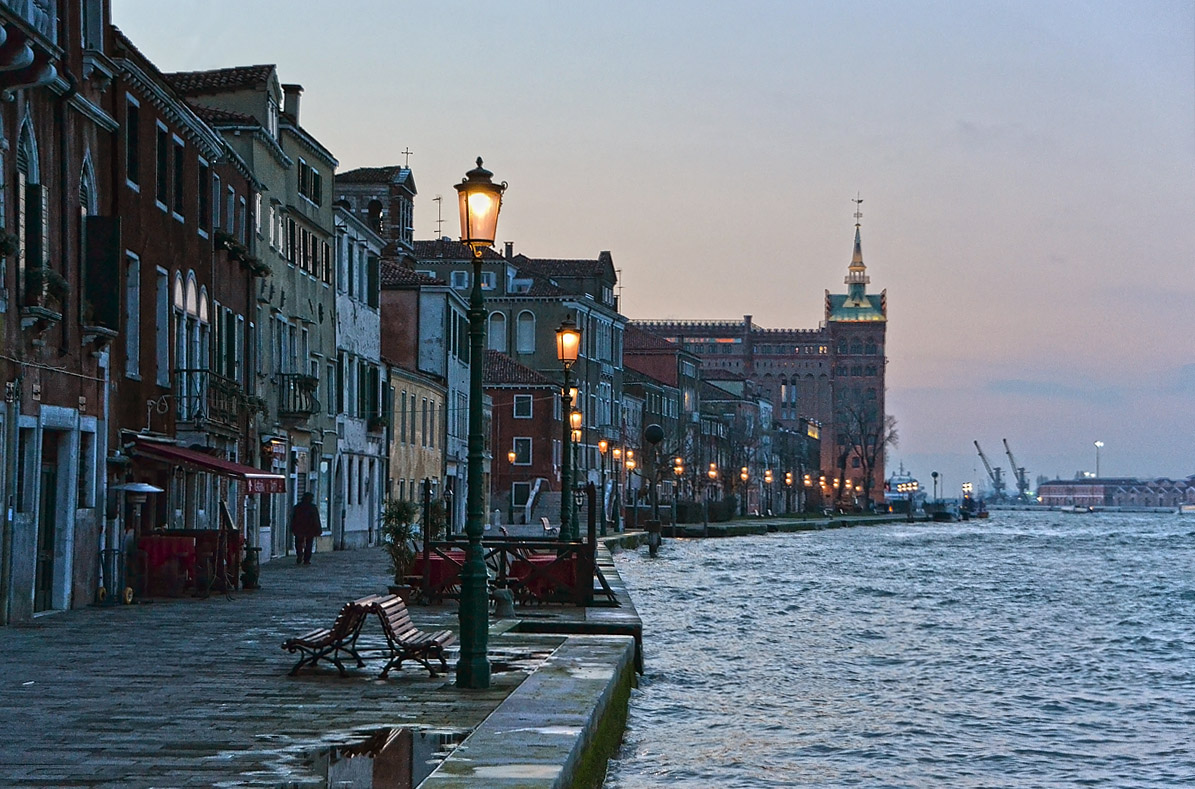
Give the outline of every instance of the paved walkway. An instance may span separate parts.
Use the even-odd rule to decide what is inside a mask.
[[[40,617],[31,623],[0,629],[0,786],[330,786],[316,774],[310,755],[323,744],[345,742],[352,732],[404,725],[450,733],[476,729],[566,637],[496,632],[489,644],[495,671],[490,690],[461,692],[452,685],[452,674],[432,679],[416,663],[377,681],[378,661],[341,679],[333,667],[287,677],[295,658],[279,648],[282,639],[329,624],[343,602],[386,589],[386,562],[381,549],[316,554],[311,566],[299,567],[284,559],[262,565],[262,590],[200,600],[161,600],[140,605],[82,609]],[[413,609],[412,616],[420,627],[458,627],[454,606]],[[362,642],[381,643],[376,621],[368,623]]]

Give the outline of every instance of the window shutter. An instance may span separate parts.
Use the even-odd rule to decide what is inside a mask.
[[[370,307],[378,308],[379,298],[379,259],[375,256],[370,255],[367,260],[367,302]]]
[[[120,217],[86,216],[85,221],[85,249],[83,293],[83,323],[119,331],[120,291],[110,283],[119,282],[121,255]]]

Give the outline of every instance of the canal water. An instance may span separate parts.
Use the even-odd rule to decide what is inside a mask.
[[[989,520],[950,524],[889,525],[719,540],[668,540],[654,561],[643,551],[618,554],[617,565],[644,622],[646,674],[632,696],[628,732],[604,784],[609,789],[648,787],[714,787],[847,786],[884,787],[1195,786],[1195,519],[1187,516],[994,512]]]

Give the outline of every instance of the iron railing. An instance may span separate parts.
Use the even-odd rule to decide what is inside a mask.
[[[242,387],[233,380],[217,374],[207,369],[181,368],[174,370],[176,410],[177,420],[181,422],[211,422],[233,429],[237,429],[245,401]]]
[[[301,418],[307,418],[320,412],[321,406],[316,396],[320,380],[317,377],[303,374],[284,373],[278,375],[279,405],[279,413],[280,417]]]

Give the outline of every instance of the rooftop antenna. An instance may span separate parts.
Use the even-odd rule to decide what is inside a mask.
[[[442,218],[442,195],[437,194],[432,200],[437,204],[437,218],[436,222],[437,230],[436,238],[438,239],[443,237],[442,232],[442,224],[444,220]]]
[[[401,152],[401,155],[404,155],[404,168],[409,169],[409,156],[413,154],[413,152],[409,150],[409,146]]]
[[[622,307],[622,298],[623,284],[621,274],[621,267],[616,270],[616,276],[618,283],[617,287],[618,289],[617,298],[618,304],[617,309],[621,311]]]
[[[856,222],[856,228],[860,227],[860,221],[862,217],[861,206],[863,199],[859,195],[862,193],[857,192],[857,198],[851,200],[856,204],[856,211],[854,215]]]

